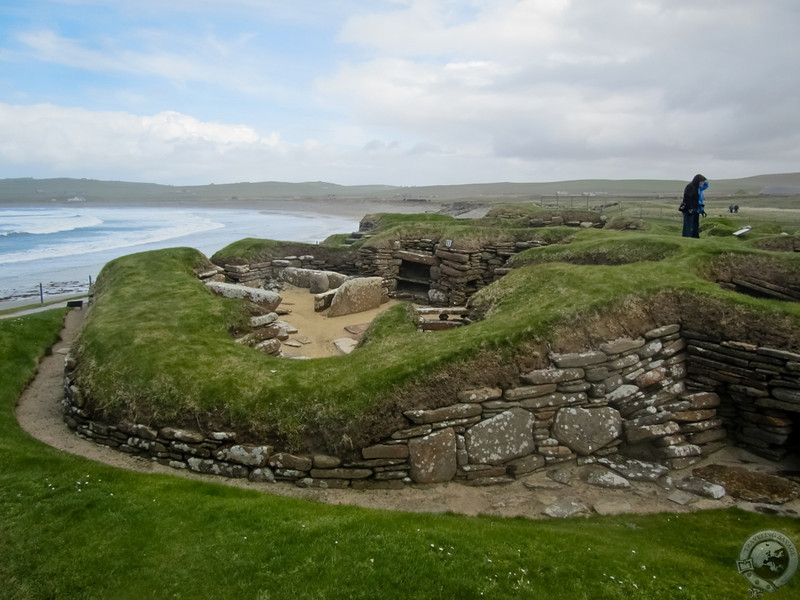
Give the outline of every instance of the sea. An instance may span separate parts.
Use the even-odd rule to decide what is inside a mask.
[[[85,294],[91,281],[96,279],[104,264],[117,257],[138,252],[174,247],[193,247],[209,257],[232,242],[248,237],[318,243],[334,233],[348,233],[358,230],[359,218],[304,212],[209,208],[59,206],[48,207],[0,207],[0,310],[28,304]]]

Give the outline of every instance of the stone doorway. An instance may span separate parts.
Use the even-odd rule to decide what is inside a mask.
[[[431,283],[430,274],[430,265],[403,259],[401,261],[396,278],[397,283],[396,296],[400,298],[408,297],[427,301]]]

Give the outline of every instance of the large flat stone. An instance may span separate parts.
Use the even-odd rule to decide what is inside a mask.
[[[612,355],[621,354],[641,347],[645,344],[645,340],[641,338],[634,339],[628,338],[617,338],[619,339],[600,344],[600,350],[607,354]]]
[[[554,437],[562,443],[579,454],[588,455],[603,447],[620,436],[622,431],[622,419],[618,411],[610,407],[592,408],[564,407],[557,412],[552,430]]]
[[[561,498],[545,508],[545,514],[553,518],[566,518],[589,512],[589,508],[585,504],[571,500],[567,498]]]
[[[260,467],[265,467],[269,458],[274,451],[272,446],[241,444],[221,448],[214,451],[214,457],[220,460],[247,466]]]
[[[669,421],[659,424],[649,425],[634,427],[626,426],[626,439],[629,444],[635,444],[678,433],[681,429],[679,425],[673,421]]]
[[[480,404],[468,403],[462,403],[437,409],[427,410],[413,410],[405,411],[403,414],[416,424],[421,424],[465,418],[476,416],[482,414],[482,408]]]
[[[383,281],[382,277],[365,277],[352,279],[345,282],[337,289],[330,306],[327,317],[335,317],[362,312],[380,307],[382,297]]]
[[[520,376],[523,381],[532,385],[537,385],[558,383],[580,379],[584,377],[584,369],[580,368],[573,368],[561,369],[551,368],[545,369],[535,370]]]
[[[534,417],[529,411],[519,408],[514,408],[478,423],[467,431],[466,438],[467,452],[472,463],[497,465],[533,453],[535,448],[533,437]]]
[[[676,487],[681,490],[702,496],[714,499],[720,499],[726,495],[726,491],[724,487],[718,484],[713,483],[697,477],[689,477],[675,482]]]
[[[455,431],[451,428],[447,428],[421,437],[409,440],[408,445],[409,450],[410,476],[417,483],[437,483],[449,481],[454,477],[457,471],[457,461],[456,457],[457,451]]]
[[[587,484],[607,489],[623,489],[630,488],[630,482],[625,478],[615,472],[602,469],[597,469],[590,472],[587,478]]]
[[[558,354],[554,353],[550,354],[551,360],[560,368],[566,368],[583,367],[597,364],[605,362],[607,358],[606,354],[600,351],[587,351],[589,352],[578,353]]]
[[[606,400],[612,404],[618,404],[630,399],[640,392],[639,388],[636,385],[626,384],[615,388],[615,389],[606,395]]]
[[[246,299],[262,307],[268,311],[274,311],[282,301],[281,297],[278,293],[258,288],[219,282],[206,282],[206,287],[216,294],[224,297],[240,299]]]
[[[648,481],[655,482],[668,472],[668,468],[664,465],[618,456],[598,458],[597,462],[612,469],[626,478],[635,481]]]

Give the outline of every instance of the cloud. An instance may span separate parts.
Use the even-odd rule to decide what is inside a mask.
[[[17,38],[26,52],[32,53],[36,60],[82,71],[161,78],[179,86],[189,83],[202,83],[255,95],[275,95],[284,87],[270,76],[278,61],[258,52],[250,46],[258,36],[255,32],[243,33],[233,39],[221,39],[216,35],[194,32],[189,35],[153,30],[141,30],[123,35],[122,41],[113,36],[101,36],[91,45],[84,40],[65,38],[50,30],[37,30],[18,33]]]
[[[100,112],[50,105],[16,106],[0,103],[0,127],[5,133],[0,143],[0,161],[8,165],[46,165],[57,172],[79,174],[82,169],[112,173],[121,171],[149,173],[190,173],[196,177],[203,169],[215,170],[215,162],[231,166],[225,155],[239,156],[248,153],[262,157],[284,154],[289,148],[276,132],[262,137],[249,126],[202,122],[193,117],[169,111],[144,116],[121,112]]]
[[[342,29],[340,41],[369,48],[372,54],[367,60],[349,62],[318,84],[325,93],[340,100],[340,109],[391,135],[422,139],[442,147],[482,149],[490,156],[536,163],[552,159],[608,165],[609,159],[661,162],[716,160],[760,159],[763,147],[771,146],[786,169],[798,155],[800,116],[787,102],[799,92],[796,78],[788,77],[786,57],[800,54],[800,44],[790,32],[789,3],[776,7],[746,2],[673,2],[614,0],[590,3],[565,0],[481,1],[463,3],[429,0],[409,0],[389,13],[353,16]],[[775,47],[764,39],[779,33],[780,56],[775,60]]]
[[[791,75],[799,49],[797,0],[595,0],[337,0],[329,2],[260,0],[155,2],[109,4],[93,0],[69,0],[69,10],[34,10],[43,0],[34,0],[30,20],[16,30],[1,23],[4,100],[29,106],[0,105],[0,161],[35,173],[195,182],[269,179],[410,184],[508,180],[546,180],[591,177],[682,177],[698,170],[716,178],[796,170],[800,160],[800,114],[795,107],[800,81]]]

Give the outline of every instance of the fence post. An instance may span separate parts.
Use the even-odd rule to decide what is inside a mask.
[[[43,294],[43,287],[42,283],[39,284],[40,298],[40,302],[42,305],[44,301]]]

